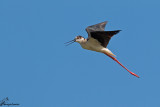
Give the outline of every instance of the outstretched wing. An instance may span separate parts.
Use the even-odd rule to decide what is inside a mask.
[[[91,32],[98,31],[104,31],[105,27],[107,23],[107,21],[93,25],[87,27],[86,30],[88,34],[88,39],[91,35]]]
[[[93,38],[99,41],[103,47],[107,47],[108,44],[112,36],[120,32],[122,30],[117,30],[113,31],[98,31],[90,32],[92,38]]]

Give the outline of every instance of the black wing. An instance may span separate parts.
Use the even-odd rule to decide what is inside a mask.
[[[90,32],[92,38],[93,38],[99,41],[103,47],[106,47],[108,44],[112,36],[120,32],[122,30],[117,30],[113,31],[98,31]]]
[[[10,103],[12,104],[3,104],[5,105],[9,105],[7,106],[12,105],[19,105],[21,104],[16,104]]]
[[[89,33],[96,31],[104,31],[105,27],[107,23],[107,21],[93,25],[87,27],[86,30],[88,34],[88,38],[89,37],[92,35]]]

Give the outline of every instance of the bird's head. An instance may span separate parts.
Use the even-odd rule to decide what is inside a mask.
[[[66,47],[67,46],[75,42],[81,43],[85,42],[86,39],[84,37],[80,36],[76,36],[75,39],[74,39],[70,41],[65,43],[66,45],[67,43]]]
[[[75,36],[75,42],[82,43],[85,41],[85,38],[81,36],[77,36],[76,38]]]

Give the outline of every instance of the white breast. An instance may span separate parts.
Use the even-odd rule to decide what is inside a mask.
[[[82,47],[83,48],[89,50],[100,52],[102,48],[103,48],[97,40],[93,38],[90,38],[89,40],[83,43],[80,43]]]
[[[90,38],[89,40],[83,43],[80,43],[81,47],[85,49],[94,51],[99,52],[103,52],[101,53],[106,52],[111,55],[115,56],[110,50],[102,46],[101,47],[101,43],[95,39],[94,38]]]

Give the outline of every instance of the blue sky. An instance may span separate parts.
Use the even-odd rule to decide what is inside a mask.
[[[7,97],[9,97],[11,103],[19,103],[21,107],[160,107],[160,73],[159,69],[160,51],[159,44],[160,36],[159,28],[160,22],[160,16],[159,12],[160,8],[160,0],[77,0],[25,0],[0,0],[0,74],[1,76],[0,81],[1,86],[0,91],[0,99]],[[108,47],[117,57],[118,60],[122,63],[130,70],[139,75],[142,78],[137,78],[131,75],[124,69],[116,63],[113,60],[102,54],[82,49],[79,44],[75,43],[67,47],[63,44],[78,35],[87,36],[85,29],[87,26],[99,23],[104,21],[108,21],[108,23],[105,30],[122,30],[119,34],[115,35],[111,40]]]

